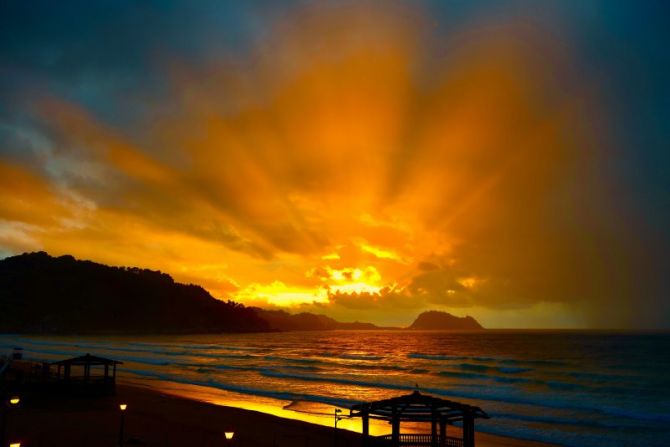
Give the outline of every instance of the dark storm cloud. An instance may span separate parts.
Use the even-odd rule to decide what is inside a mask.
[[[53,95],[85,106],[108,123],[131,128],[160,97],[163,108],[167,105],[164,97],[167,79],[161,71],[161,64],[176,59],[185,64],[201,62],[219,51],[243,51],[250,41],[249,32],[262,21],[261,15],[250,16],[251,3],[208,1],[73,1],[22,1],[8,0],[0,5],[0,90],[4,100],[0,108],[6,118],[17,118],[24,100],[45,95]]]
[[[670,52],[667,47],[670,36],[670,28],[666,23],[670,10],[669,2],[653,1],[642,4],[626,1],[604,2],[585,2],[579,7],[565,8],[564,12],[571,22],[583,66],[598,79],[598,86],[611,123],[612,134],[606,144],[612,148],[610,155],[596,161],[618,186],[605,192],[614,199],[613,221],[608,222],[602,230],[616,236],[616,245],[609,247],[612,252],[619,250],[630,253],[626,267],[631,279],[627,293],[632,297],[632,304],[622,309],[612,305],[612,296],[602,296],[595,300],[593,312],[609,319],[620,319],[619,312],[627,312],[629,318],[642,324],[649,321],[655,326],[667,326],[670,321],[669,268],[670,236],[667,230],[670,225],[670,106]]]

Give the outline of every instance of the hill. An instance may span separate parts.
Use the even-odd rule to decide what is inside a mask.
[[[343,322],[339,322],[327,316],[305,312],[297,314],[291,314],[282,310],[267,310],[258,308],[254,308],[258,315],[267,322],[273,330],[286,331],[330,330],[342,329],[357,330],[363,330],[380,329],[379,327],[371,323],[354,322],[350,323]]]
[[[224,302],[216,299],[200,286],[176,283],[168,274],[139,268],[113,267],[88,261],[77,260],[71,256],[52,257],[43,251],[6,258],[0,261],[0,332],[27,333],[204,333],[268,331],[270,326],[250,308],[230,301]]]
[[[420,314],[408,329],[413,330],[483,330],[484,328],[473,318],[469,316],[463,317],[457,317],[446,312],[434,311],[427,311]]]

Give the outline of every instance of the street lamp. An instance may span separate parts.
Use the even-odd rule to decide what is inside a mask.
[[[334,410],[334,428],[337,429],[337,424],[342,418],[340,415],[342,411],[342,410],[338,408]]]
[[[339,422],[342,418],[340,415],[342,411],[341,409],[337,408],[334,411],[334,439],[333,437],[334,445],[337,446],[338,444],[338,437],[337,428],[338,420]]]
[[[128,405],[124,403],[123,403],[119,405],[119,408],[121,413],[120,418],[119,439],[118,438],[119,447],[123,447],[124,443],[124,431],[125,415]]]
[[[19,442],[15,443],[11,443],[10,442],[9,447],[21,447],[21,443]]]
[[[232,431],[226,431],[225,433],[224,431],[224,436],[227,441],[228,441],[232,440],[234,436],[234,432]]]
[[[0,446],[4,447],[6,442],[7,420],[8,419],[10,410],[17,408],[20,402],[20,397],[16,396],[12,396],[0,406]]]

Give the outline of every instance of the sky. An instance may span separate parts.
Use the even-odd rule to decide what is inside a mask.
[[[269,308],[322,313],[344,321],[368,321],[384,325],[407,325],[423,310],[432,309],[476,317],[487,328],[670,328],[670,50],[669,6],[663,1],[252,1],[4,1],[0,3],[0,257],[38,250],[116,265],[143,267],[167,272],[180,282],[200,284],[216,297]]]

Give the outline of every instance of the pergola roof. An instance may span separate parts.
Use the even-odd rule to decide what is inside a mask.
[[[474,418],[490,418],[481,408],[453,401],[421,394],[418,390],[410,394],[383,400],[355,405],[351,407],[350,415],[354,417],[366,414],[375,419],[392,420],[394,417],[403,421],[430,421],[435,418],[450,421],[462,420],[466,414]]]
[[[86,355],[63,360],[51,363],[57,365],[111,365],[122,364],[123,362],[105,358],[91,355],[87,353]]]

